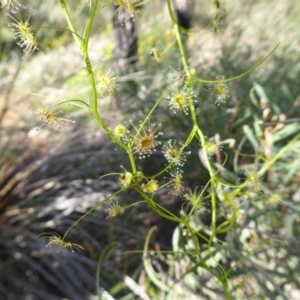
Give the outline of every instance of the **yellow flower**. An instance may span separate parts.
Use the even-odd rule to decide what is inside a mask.
[[[126,132],[126,127],[122,124],[118,125],[117,125],[114,130],[114,133],[116,137],[120,138],[125,136]]]
[[[192,206],[196,208],[196,210],[200,213],[202,213],[206,211],[205,202],[205,200],[203,196],[203,192],[202,191],[198,191],[198,189],[197,187],[194,191],[190,190],[188,194],[185,195],[186,200],[187,200],[190,202]]]
[[[100,92],[102,96],[107,95],[112,95],[114,91],[117,87],[116,81],[117,77],[114,77],[111,72],[111,69],[107,69],[109,70],[103,71],[105,72],[99,71],[95,73],[96,89]]]
[[[152,193],[156,192],[159,188],[158,182],[156,180],[152,179],[147,183],[146,184],[142,184],[142,188],[144,192],[148,193]]]
[[[139,183],[140,182],[143,180],[144,176],[143,172],[141,171],[137,171],[136,176],[136,177]]]
[[[261,194],[262,192],[262,188],[263,184],[262,183],[262,179],[260,175],[258,175],[258,172],[253,169],[245,169],[244,172],[246,177],[246,181],[249,185],[249,186],[253,188],[256,193]]]
[[[183,90],[181,91],[177,91],[171,95],[169,95],[169,105],[171,109],[175,114],[179,114],[182,112],[186,114],[187,116],[189,109],[189,98],[190,96],[187,90]]]
[[[111,207],[110,205],[106,210],[105,208],[105,212],[109,215],[107,215],[106,219],[117,216],[118,215],[120,215],[124,213],[125,209],[121,206],[120,206],[116,200],[115,203],[112,199],[111,203]]]
[[[230,95],[228,86],[224,80],[225,79],[221,76],[218,76],[217,79],[219,82],[214,83],[212,87],[212,92],[216,97],[216,99],[215,104],[219,105],[221,103],[225,103],[227,98],[229,98]]]
[[[183,184],[182,177],[182,171],[177,168],[173,167],[169,172],[171,176],[170,178],[166,178],[170,180],[167,184],[167,186],[172,187],[172,194],[180,196],[182,195],[185,189]]]
[[[41,106],[37,109],[36,113],[39,117],[43,124],[48,125],[55,124],[57,122],[57,118],[52,111],[47,108]]]
[[[156,151],[156,147],[162,142],[156,140],[161,134],[162,136],[162,132],[158,132],[160,125],[156,126],[153,122],[152,124],[145,125],[141,128],[139,130],[134,127],[137,133],[133,136],[134,142],[134,147],[135,153],[139,153],[139,158],[145,158],[146,156],[150,156],[152,153]],[[141,123],[140,126],[142,126]]]
[[[133,174],[130,172],[126,171],[126,169],[122,166],[121,166],[124,170],[123,174],[122,172],[119,178],[119,184],[120,184],[124,187],[128,187],[131,183],[133,178]]]
[[[113,133],[116,138],[120,141],[126,144],[127,144],[130,139],[130,135],[129,137],[130,132],[127,128],[126,122],[123,123],[118,125],[113,129]]]
[[[25,52],[24,58],[28,55],[32,54],[34,51],[39,50],[37,41],[33,34],[33,28],[29,23],[29,18],[24,22],[21,17],[19,13],[14,16],[10,13],[6,13],[7,16],[11,18],[14,22],[7,25],[11,27],[15,39],[19,39],[18,45],[22,48],[23,48],[23,52]]]
[[[223,206],[226,210],[236,212],[234,211],[238,211],[239,207],[239,204],[234,194],[229,191],[224,191],[223,194]]]
[[[58,113],[59,114],[63,113],[63,111],[58,111],[60,112],[55,113],[53,109],[48,107],[39,106],[37,110],[35,112],[37,116],[37,120],[33,121],[32,123],[34,126],[37,122],[42,124],[38,127],[38,130],[44,126],[55,126],[57,130],[58,128],[59,130],[63,127],[60,127],[66,124],[66,123],[70,121],[73,123],[76,121],[72,120],[65,119],[58,117]]]
[[[219,145],[218,145],[214,139],[215,138],[210,138],[205,141],[205,145],[203,147],[205,150],[208,156],[210,157],[216,154],[220,149]]]
[[[60,250],[64,251],[70,249],[73,253],[74,251],[75,250],[84,249],[84,248],[77,244],[76,244],[69,242],[65,242],[63,238],[61,237],[56,233],[46,233],[41,235],[48,236],[49,236],[49,241],[46,245],[47,248],[56,248],[57,252],[62,251]]]
[[[174,165],[183,166],[184,163],[186,159],[186,154],[190,154],[190,152],[184,152],[180,149],[183,147],[178,146],[176,143],[176,141],[169,140],[165,146],[164,144],[163,151],[164,155],[169,163],[174,163]]]

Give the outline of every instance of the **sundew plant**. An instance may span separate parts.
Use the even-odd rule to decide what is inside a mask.
[[[68,241],[68,235],[76,225],[101,206],[105,207],[106,218],[109,222],[124,215],[135,206],[141,206],[147,211],[151,210],[160,217],[176,224],[172,242],[173,250],[152,249],[150,241],[156,227],[151,228],[145,239],[144,249],[130,253],[133,255],[143,255],[143,266],[148,282],[144,287],[143,299],[216,299],[210,294],[212,289],[223,299],[237,299],[238,295],[247,289],[247,274],[240,271],[250,265],[245,262],[252,256],[264,249],[266,240],[249,245],[242,249],[234,249],[243,246],[235,239],[236,227],[252,241],[258,233],[250,228],[243,230],[252,206],[263,213],[266,207],[277,207],[283,199],[270,180],[273,167],[296,147],[300,137],[296,130],[289,141],[276,152],[270,145],[270,138],[280,132],[276,141],[286,138],[289,134],[280,131],[285,127],[284,121],[281,128],[274,129],[278,122],[273,127],[265,125],[264,115],[254,118],[255,126],[243,125],[244,138],[236,142],[235,137],[223,139],[219,135],[209,136],[199,121],[210,117],[201,110],[208,103],[214,109],[227,109],[226,104],[235,92],[230,90],[231,85],[264,65],[280,46],[276,45],[269,49],[267,56],[259,60],[245,72],[228,77],[223,73],[208,79],[194,67],[188,53],[186,37],[198,31],[186,29],[177,22],[173,0],[163,0],[171,26],[167,31],[173,42],[165,46],[165,50],[149,49],[158,68],[166,68],[161,63],[171,50],[175,54],[176,66],[181,72],[178,78],[170,78],[163,90],[155,91],[155,102],[149,101],[150,108],[138,114],[140,119],[136,121],[136,116],[117,124],[108,121],[99,107],[107,97],[113,97],[121,85],[113,65],[102,62],[95,65],[90,57],[89,48],[94,22],[105,15],[108,7],[112,7],[116,22],[126,22],[133,19],[138,20],[140,11],[147,9],[147,5],[151,0],[138,2],[134,0],[91,0],[82,2],[88,15],[88,21],[77,27],[75,18],[80,18],[80,11],[73,15],[70,8],[74,1],[59,0],[60,6],[65,18],[66,28],[56,27],[70,35],[75,41],[81,54],[88,81],[88,92],[83,99],[65,99],[52,106],[56,108],[66,104],[88,112],[118,149],[127,156],[120,170],[114,170],[98,179],[112,177],[120,188],[90,209],[71,225],[62,237],[56,233],[40,235],[49,238],[47,246],[58,251],[84,251],[83,246]],[[21,11],[26,10],[21,1],[1,1],[2,8],[6,10],[5,17],[15,39],[24,52],[24,59],[29,59],[42,49],[37,36],[38,30],[47,30],[47,24],[32,27],[30,18],[22,19]],[[207,173],[209,179],[192,187],[185,181],[185,173],[190,157],[197,157],[199,162],[193,171],[197,174]],[[42,125],[60,127],[60,118],[55,115],[51,108],[41,106],[36,112]],[[184,138],[180,135],[169,138],[168,118],[185,123]],[[164,161],[159,167],[159,171],[153,174],[140,170],[144,160],[156,161],[157,155],[161,155]],[[176,197],[182,206],[177,213],[169,211],[159,200],[161,196]],[[218,26],[222,5],[219,1],[209,1],[215,14],[209,24],[201,31]],[[257,83],[251,91],[251,100],[266,114],[260,102],[264,94],[263,88]],[[126,206],[119,196],[130,189],[139,195],[140,200]],[[100,275],[104,258],[117,245],[109,245],[100,258],[97,273],[98,296],[100,297]],[[277,295],[286,296],[278,285],[270,280]],[[157,256],[165,267],[164,272],[158,268],[153,256]],[[253,147],[244,151],[243,145],[247,142]],[[268,146],[274,150],[271,154],[266,150]],[[161,118],[161,111],[169,111]],[[124,21],[123,14],[127,16]]]

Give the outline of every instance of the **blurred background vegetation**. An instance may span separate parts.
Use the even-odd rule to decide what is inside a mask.
[[[0,10],[0,153],[0,299],[12,300],[17,299],[96,299],[96,268],[99,257],[108,244],[118,241],[119,247],[105,261],[101,275],[101,287],[102,299],[225,299],[222,289],[210,275],[190,255],[160,254],[159,250],[175,251],[186,248],[176,224],[162,219],[143,204],[128,209],[121,217],[105,220],[104,208],[100,207],[73,229],[69,237],[71,241],[84,247],[84,251],[59,253],[44,247],[46,242],[36,237],[43,232],[56,232],[61,235],[89,209],[119,188],[116,177],[98,178],[107,173],[120,171],[120,165],[128,166],[126,155],[109,140],[88,113],[83,110],[67,106],[63,110],[63,117],[77,121],[68,122],[59,130],[44,128],[36,131],[35,111],[40,102],[45,106],[61,99],[81,99],[88,101],[90,92],[83,59],[69,32],[54,28],[43,28],[39,26],[67,27],[58,1],[19,1],[34,10],[21,10],[36,30],[41,49],[26,59],[13,38],[4,9]],[[231,232],[220,237],[220,243],[208,248],[203,245],[203,258],[210,267],[229,269],[232,299],[300,299],[300,245],[298,237],[300,229],[300,139],[288,144],[300,133],[300,61],[299,6],[297,1],[238,0],[226,1],[190,0],[191,28],[185,39],[191,72],[200,78],[213,80],[218,76],[233,77],[245,72],[254,66],[280,44],[274,53],[252,73],[229,83],[230,96],[225,103],[217,106],[209,85],[194,84],[197,101],[196,108],[202,130],[209,137],[219,136],[221,140],[235,139],[237,149],[247,155],[239,156],[235,150],[225,146],[215,161],[220,168],[226,152],[227,160],[221,169],[225,178],[234,184],[240,180],[240,170],[253,165],[260,155],[270,160],[284,148],[283,153],[262,178],[264,189],[256,198],[251,194],[239,200],[241,216]],[[180,79],[182,67],[166,5],[158,0],[149,0],[135,17],[138,44],[136,62],[122,69],[114,57],[115,50],[113,10],[109,5],[96,18],[90,43],[90,56],[95,70],[105,64],[118,78],[118,89],[114,95],[109,95],[100,100],[99,111],[111,129],[122,121],[141,120],[171,82]],[[184,114],[176,117],[169,110],[167,97],[155,115],[156,121],[163,123],[165,141],[174,137],[183,141],[191,122]],[[209,177],[198,156],[199,144],[192,142],[184,175],[187,187],[192,188],[205,185]],[[158,229],[148,248],[157,250],[156,254],[148,253],[163,286],[153,282],[143,262],[142,251],[148,231],[155,224]],[[67,1],[77,29],[83,28],[90,11],[85,2]],[[141,161],[139,168],[147,175],[159,171],[164,162],[163,154],[158,151],[153,157]],[[159,203],[178,216],[183,200],[164,191],[158,193]],[[119,196],[118,201],[128,205],[140,200],[133,191]],[[200,231],[210,222],[210,217],[203,215],[193,220]],[[158,62],[149,54],[155,48],[163,55]],[[226,192],[220,191],[218,195],[221,203]],[[123,252],[136,250],[141,252],[124,254]]]

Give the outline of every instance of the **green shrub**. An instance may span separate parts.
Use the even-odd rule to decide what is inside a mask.
[[[108,290],[111,295],[124,299],[214,299],[221,297],[226,299],[251,298],[288,299],[291,288],[300,288],[297,279],[300,270],[292,262],[298,260],[297,243],[299,204],[298,185],[300,165],[298,160],[300,138],[298,113],[299,105],[295,98],[297,88],[287,88],[294,78],[282,77],[270,84],[273,63],[276,69],[276,59],[283,59],[279,45],[272,45],[264,55],[251,49],[239,57],[236,47],[243,34],[242,23],[230,28],[233,33],[226,43],[221,40],[227,36],[226,23],[234,22],[230,6],[227,11],[217,0],[205,5],[213,12],[202,17],[209,20],[207,26],[197,25],[190,32],[179,26],[174,15],[171,0],[166,1],[169,19],[151,28],[145,10],[151,11],[151,1],[138,3],[130,0],[104,1],[87,1],[79,10],[66,1],[60,0],[61,10],[69,27],[32,26],[30,17],[24,18],[20,12],[26,9],[16,1],[1,1],[9,10],[5,17],[28,60],[44,47],[39,45],[38,32],[57,30],[74,37],[85,68],[79,67],[77,73],[65,79],[64,83],[70,97],[60,101],[54,96],[55,104],[37,105],[35,123],[39,130],[50,128],[63,129],[68,120],[75,122],[71,112],[65,119],[64,110],[73,105],[73,112],[85,109],[118,149],[116,156],[121,157],[122,169],[114,169],[100,176],[99,181],[111,178],[117,188],[84,212],[63,234],[45,232],[40,235],[49,238],[46,245],[60,253],[68,250],[81,252],[85,245],[70,242],[69,237],[78,225],[85,219],[95,215],[99,207],[105,207],[106,217],[102,214],[100,219],[120,218],[132,230],[128,216],[131,210],[140,214],[150,211],[159,219],[173,224],[171,235],[165,234],[171,245],[163,249],[150,243],[153,233],[158,227],[154,226],[149,229],[143,249],[126,249],[124,255],[143,256],[143,267],[133,265],[122,280],[103,271],[105,258],[118,246],[112,242],[101,254],[97,271],[97,296],[104,298]],[[111,59],[111,47],[106,48],[107,57],[99,64],[93,60],[89,48],[95,21],[99,19],[107,20],[107,5],[115,4],[117,14],[127,13],[141,27],[138,63],[126,74],[116,76]],[[201,65],[198,61],[197,39],[205,32],[220,42],[221,56],[210,50],[211,61]],[[114,120],[108,112],[112,108],[121,110],[124,120]],[[269,98],[279,81],[281,90],[279,98],[273,101]],[[245,78],[254,74],[263,78],[259,83],[253,79],[249,82]],[[173,207],[167,207],[165,199],[175,199]],[[138,282],[125,283],[129,274]],[[253,55],[255,59],[242,61],[248,55]],[[157,232],[163,240],[165,233],[161,230]],[[100,289],[100,274],[105,283]],[[110,34],[112,30],[108,25],[105,30]],[[133,201],[125,202],[127,197],[132,197]],[[296,64],[293,73],[299,74]],[[139,21],[139,13],[146,17]],[[61,59],[68,60],[68,52]],[[263,69],[267,75],[258,74]],[[181,70],[175,72],[169,66]],[[128,293],[124,286],[133,291]],[[275,58],[270,65],[269,58]],[[114,153],[109,157],[114,161]]]

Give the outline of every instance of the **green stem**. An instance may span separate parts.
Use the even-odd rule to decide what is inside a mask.
[[[81,36],[76,32],[67,28],[56,26],[43,26],[45,25],[37,27],[35,28],[45,29],[49,28],[54,29],[52,28],[56,29],[72,33],[72,34],[78,38],[78,41],[79,45],[82,45],[83,41]]]
[[[191,85],[191,75],[187,64],[186,57],[183,45],[181,39],[178,25],[176,24],[174,25],[175,33],[176,37],[180,53],[182,62],[187,78],[187,84],[189,96],[188,94],[189,105],[192,119],[192,121],[194,126],[194,130],[196,130],[196,128],[198,128],[197,120],[196,116],[194,103],[193,101],[193,97],[191,94],[191,89],[190,91]]]
[[[293,138],[286,146],[282,147],[278,153],[269,161],[266,162],[263,166],[257,173],[258,176],[261,176],[275,163],[281,156],[283,154],[293,145],[293,143],[300,139],[300,134],[299,134]],[[234,191],[234,195],[238,195],[241,191],[244,188],[248,185],[249,181],[247,180],[246,180]]]
[[[212,215],[212,235],[210,239],[209,246],[213,240],[216,235],[216,230],[217,208],[217,204],[215,190],[215,182],[213,169],[208,158],[208,156],[204,146],[205,146],[205,138],[203,134],[198,125],[195,110],[194,102],[192,97],[188,97],[189,99],[189,103],[190,109],[193,125],[193,131],[197,132],[199,136],[203,149],[204,159],[206,163],[209,173],[211,180],[211,193]],[[180,53],[182,62],[185,72],[187,76],[187,87],[189,88],[191,87],[192,77],[189,71],[186,56],[180,34],[178,25],[175,22],[174,25],[175,33]],[[173,13],[172,12],[170,4],[170,0],[168,1],[169,12]]]
[[[223,223],[218,227],[217,228],[216,230],[218,234],[222,233],[226,233],[230,231],[233,227],[235,225],[236,217],[234,216],[229,220],[228,220]],[[229,225],[226,227],[224,226]]]
[[[190,33],[188,32],[190,31],[185,28],[180,26],[177,21],[173,13],[171,5],[171,1],[169,0],[167,2],[168,11],[171,18],[173,24],[176,25],[177,25],[180,30],[181,31],[187,34]]]
[[[131,149],[127,150],[127,151],[130,161],[133,174],[135,174],[136,176],[137,172],[137,169],[135,160]],[[136,180],[137,182],[137,179]]]
[[[228,289],[227,279],[225,278],[226,279],[222,279],[224,278],[220,279],[221,283],[222,283],[223,289],[225,293],[225,296],[227,300],[231,300],[232,298],[230,293]]]
[[[210,244],[209,242],[210,245],[212,241],[216,234],[217,213],[217,204],[215,190],[215,175],[213,171],[213,169],[211,165],[206,151],[205,150],[205,137],[199,127],[197,132],[202,146],[202,147],[204,159],[205,162],[210,176],[211,192],[212,218],[212,231],[213,233],[210,239]]]
[[[256,69],[270,57],[278,47],[279,47],[280,43],[278,43],[271,52],[254,66],[247,71],[241,74],[230,78],[218,80],[205,80],[200,78],[192,77],[193,80],[196,81],[203,83],[207,83],[209,84],[214,83],[225,82],[234,81],[249,74],[255,70]]]
[[[85,41],[86,51],[88,48],[88,44],[90,36],[91,30],[93,23],[93,21],[97,12],[97,9],[99,0],[95,0],[95,1],[90,18],[87,24],[84,33],[84,37]]]
[[[179,218],[175,215],[170,212],[166,209],[158,204],[148,197],[148,195],[142,190],[140,186],[136,186],[135,189],[139,192],[142,197],[153,210],[159,215],[171,221],[178,223],[182,223],[191,233],[196,247],[198,248],[197,244],[198,246],[197,239],[193,236],[197,235],[202,239],[207,242],[209,242],[209,240],[199,232],[195,232],[189,224],[188,222],[183,222],[183,220]]]
[[[198,126],[193,126],[193,128],[190,133],[184,144],[184,148],[186,147],[190,144],[194,137],[198,129]]]
[[[80,46],[84,57],[85,61],[92,90],[91,110],[94,116],[103,129],[110,138],[112,140],[122,148],[127,151],[128,147],[119,141],[113,134],[106,125],[103,119],[99,115],[97,110],[98,106],[98,98],[94,76],[88,53],[88,43],[92,26],[97,10],[98,0],[96,0],[95,4],[92,11],[91,17],[86,27],[85,38],[82,42],[82,40],[77,33],[74,26],[69,14],[67,7],[64,0],[60,0],[61,5],[67,21],[74,38]]]
[[[181,221],[178,217],[174,215],[169,211],[155,202],[150,198],[148,196],[141,188],[140,186],[136,186],[135,188],[142,197],[155,212],[164,218],[175,222],[180,223]]]
[[[64,0],[60,0],[61,6],[70,29],[72,33],[74,38],[81,48],[83,44],[81,39],[77,33],[77,31],[76,31],[70,16],[66,5]]]
[[[154,178],[155,178],[161,175],[162,174],[164,174],[173,164],[174,163],[169,163],[166,167],[159,172],[152,176],[149,177]]]
[[[149,119],[152,114],[161,101],[162,101],[167,93],[174,83],[171,83],[166,89],[160,97],[156,102],[155,104],[150,111],[142,123],[137,131],[136,135],[138,135],[144,127],[146,123]]]

